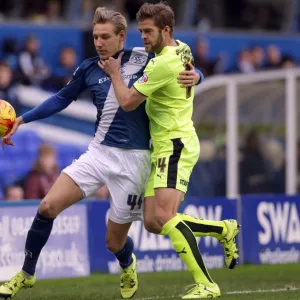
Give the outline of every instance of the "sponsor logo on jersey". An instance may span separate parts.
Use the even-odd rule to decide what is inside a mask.
[[[122,74],[122,78],[125,79],[137,79],[138,77],[138,76],[134,74],[132,75],[130,75]],[[101,77],[103,78],[99,78],[99,84],[105,83],[106,81],[110,81],[112,80],[108,77]]]

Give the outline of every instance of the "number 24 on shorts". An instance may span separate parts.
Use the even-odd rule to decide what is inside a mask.
[[[139,195],[128,195],[127,204],[132,207],[129,209],[133,210],[137,204],[138,208],[139,209],[140,209],[142,204],[143,199],[143,195],[137,196]],[[138,198],[139,196],[139,200]]]

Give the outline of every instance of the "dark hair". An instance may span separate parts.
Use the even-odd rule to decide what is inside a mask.
[[[166,2],[162,2],[155,4],[153,4],[146,2],[141,7],[137,13],[136,18],[138,22],[142,21],[146,19],[153,19],[154,23],[158,28],[162,29],[166,26],[169,26],[171,34],[173,33],[174,26],[175,24],[175,20],[174,13],[172,9]]]

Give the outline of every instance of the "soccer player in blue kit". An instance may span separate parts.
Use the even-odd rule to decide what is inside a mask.
[[[142,220],[143,204],[143,192],[150,172],[149,131],[149,122],[143,104],[130,113],[123,111],[116,98],[111,80],[98,65],[99,57],[104,60],[112,56],[117,58],[120,52],[124,51],[121,66],[122,77],[127,86],[131,87],[135,81],[141,77],[148,62],[154,55],[147,53],[144,48],[136,47],[130,50],[123,50],[127,27],[126,20],[120,13],[99,8],[95,12],[93,25],[94,44],[99,56],[86,60],[76,69],[70,82],[56,94],[22,116],[18,117],[11,132],[3,138],[2,145],[14,145],[11,138],[21,124],[45,118],[61,111],[71,104],[80,94],[84,89],[90,89],[93,94],[93,102],[97,109],[97,116],[94,139],[90,142],[87,152],[81,155],[79,159],[63,170],[47,195],[41,202],[36,216],[28,233],[25,246],[25,260],[21,271],[0,287],[0,298],[12,298],[23,288],[32,287],[36,281],[35,269],[41,251],[50,236],[54,220],[63,210],[84,198],[89,196],[106,184],[111,194],[110,208],[106,238],[107,249],[114,254],[119,261],[121,269],[121,297],[130,299],[135,293],[138,287],[136,268],[136,258],[133,253],[133,241],[127,234],[132,222],[136,220]],[[199,83],[203,79],[201,74],[193,69],[180,76],[181,83],[190,85]]]

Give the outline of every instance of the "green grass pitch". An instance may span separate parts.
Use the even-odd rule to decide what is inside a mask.
[[[288,265],[262,265],[258,266],[250,265],[242,266],[234,270],[222,269],[209,271],[215,282],[219,284],[222,294],[221,299],[240,300],[248,299],[263,300],[300,300],[300,264],[290,264]],[[107,300],[120,299],[119,290],[119,276],[104,274],[93,274],[92,276],[84,278],[49,280],[39,280],[33,289],[23,290],[13,299],[32,300],[53,300],[57,299],[64,300]],[[191,275],[187,272],[170,272],[164,273],[139,274],[139,289],[134,298],[140,300],[180,299],[186,285],[193,283]]]

